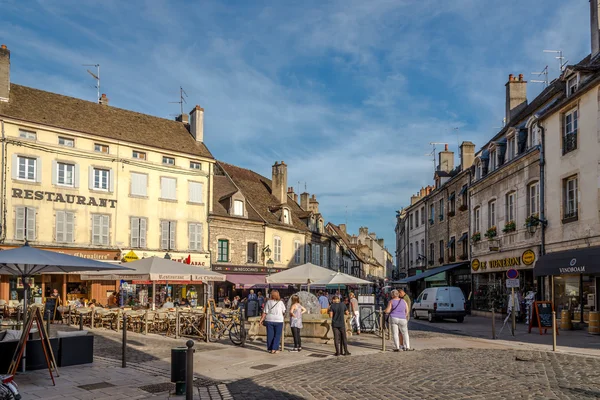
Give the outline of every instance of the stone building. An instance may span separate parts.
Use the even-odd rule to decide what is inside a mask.
[[[419,193],[411,196],[411,204],[402,210],[404,227],[399,232],[403,237],[399,240],[402,242],[398,247],[404,268],[405,277],[417,275],[427,268],[427,257],[426,248],[428,223],[427,220],[427,198],[434,188],[433,186],[428,186],[420,189]]]
[[[335,265],[338,265],[339,271],[348,274],[361,278],[365,278],[367,274],[364,268],[365,262],[360,255],[355,252],[350,242],[350,237],[347,233],[346,224],[342,224],[336,225],[329,222],[326,226],[327,232],[335,243],[336,244],[335,255]]]
[[[182,115],[175,121],[111,107],[105,94],[95,103],[10,83],[10,52],[3,44],[0,48],[0,127],[3,137],[2,186],[0,206],[1,226],[0,240],[2,249],[23,245],[26,241],[35,247],[110,262],[153,256],[166,256],[204,268],[210,268],[207,218],[212,206],[212,175],[214,160],[204,143],[203,109],[196,105],[189,115]],[[49,289],[58,289],[64,299],[73,297],[68,292],[77,290],[78,285],[87,286],[86,295],[104,304],[110,291],[118,288],[118,281],[82,282],[77,274],[35,277],[34,286],[39,286],[44,297]],[[0,300],[22,296],[22,288],[16,279],[2,275],[0,283]]]
[[[388,271],[392,270],[391,256],[385,245],[383,238],[378,238],[376,234],[369,231],[367,227],[359,227],[359,235],[352,235],[350,240],[354,247],[366,260],[370,260],[370,269],[367,273],[367,278],[378,279],[385,279],[388,275]]]

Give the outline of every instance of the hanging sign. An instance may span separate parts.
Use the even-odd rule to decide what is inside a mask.
[[[123,257],[126,262],[130,262],[138,260],[139,258],[136,253],[132,250],[131,250]]]

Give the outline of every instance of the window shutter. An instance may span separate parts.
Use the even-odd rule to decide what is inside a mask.
[[[65,225],[64,223],[65,231],[65,238],[66,242],[70,243],[74,242],[74,213],[72,212],[65,212]]]
[[[15,240],[24,240],[25,232],[24,234],[25,226],[25,208],[23,207],[17,207],[15,210],[15,215],[16,213],[15,220],[16,225],[15,230]]]
[[[146,238],[147,224],[147,220],[144,218],[140,218],[139,222],[140,226],[139,233],[139,244],[140,248],[146,248]]]
[[[37,209],[28,207],[27,210],[27,226],[26,239],[29,240],[35,240],[36,238],[36,210]]]
[[[141,196],[147,196],[147,175],[138,173],[131,172],[131,194]]]
[[[42,169],[43,171],[41,159],[40,157],[36,157],[35,160],[36,160],[35,171],[36,175],[35,180],[37,183],[41,183],[42,181]]]
[[[114,170],[112,169],[110,169],[109,176],[108,188],[109,192],[114,192]]]
[[[95,244],[100,244],[101,223],[100,217],[102,217],[99,215],[93,215],[92,218],[92,243]]]
[[[65,240],[65,212],[63,211],[57,211],[56,214],[56,241],[59,242],[64,242]]]
[[[104,245],[108,245],[109,241],[109,217],[107,216],[101,216],[102,222],[102,244]]]
[[[12,179],[18,179],[18,156],[15,154],[13,154],[12,157],[12,164],[11,173]]]
[[[74,165],[74,169],[73,184],[74,188],[79,188],[80,166],[77,164]]]
[[[88,188],[90,189],[94,189],[94,169],[91,165],[89,168],[89,181]]]
[[[58,172],[58,164],[56,160],[52,160],[52,161],[51,180],[53,185],[56,185],[58,182],[58,176],[57,178]]]
[[[195,182],[189,182],[189,201],[195,203],[201,203],[203,202],[202,193],[203,186],[201,183]]]
[[[170,227],[170,249],[174,249],[176,248],[175,243],[176,221],[171,221],[169,225]]]
[[[131,239],[131,247],[136,248],[139,246],[139,232],[140,218],[134,217],[132,217],[130,221]]]
[[[189,249],[192,250],[196,250],[196,224],[189,224],[188,230],[189,240]]]

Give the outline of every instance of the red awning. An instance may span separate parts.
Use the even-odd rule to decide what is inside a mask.
[[[231,274],[227,274],[227,281],[228,281],[237,285],[243,286],[245,288],[250,288],[256,285],[266,285],[265,279],[265,275],[259,275]]]

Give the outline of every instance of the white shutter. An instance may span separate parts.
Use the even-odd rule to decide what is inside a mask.
[[[66,236],[65,238],[66,242],[70,243],[74,242],[74,213],[72,212],[65,212],[65,218],[66,216],[65,224],[65,228]]]
[[[57,178],[58,172],[58,164],[56,160],[52,160],[52,161],[51,180],[53,185],[56,185],[58,182],[58,176]]]
[[[16,207],[15,212],[16,216],[15,217],[15,240],[23,240],[25,237],[25,207]]]
[[[176,248],[175,243],[176,225],[176,223],[175,221],[171,221],[169,227],[170,225],[170,249],[174,249]]]
[[[65,240],[65,211],[57,211],[56,214],[56,241],[59,242],[64,242]]]
[[[91,165],[89,168],[89,181],[88,188],[90,189],[94,189],[94,169]]]
[[[131,247],[136,248],[139,246],[139,230],[140,218],[136,217],[131,217],[130,219],[131,241]]]
[[[78,164],[75,164],[74,167],[73,184],[74,188],[78,188],[79,186],[80,168]]]
[[[19,164],[18,156],[15,154],[13,154],[12,157],[12,164],[11,173],[12,179],[18,179],[18,162]]]
[[[189,182],[189,202],[194,203],[203,203],[202,192],[203,187],[202,183],[194,182]]]
[[[131,194],[139,196],[147,196],[147,180],[148,176],[146,174],[142,174],[133,172],[131,174]]]
[[[114,170],[112,169],[109,170],[109,174],[108,191],[110,192],[114,192]]]
[[[101,216],[102,224],[102,245],[108,245],[109,241],[109,216]]]
[[[42,181],[42,169],[43,171],[41,159],[40,157],[36,157],[35,160],[35,180],[37,183],[41,183]]]
[[[161,249],[168,249],[169,242],[168,240],[169,234],[169,230],[168,226],[169,222],[167,221],[161,221]]]
[[[189,249],[192,250],[196,250],[196,224],[189,224],[188,232],[189,240]]]
[[[176,179],[174,178],[161,177],[161,198],[165,199],[176,200]]]
[[[100,244],[101,240],[100,238],[101,232],[101,216],[96,214],[92,216],[92,244]]]
[[[26,229],[27,227],[26,238],[28,240],[35,240],[36,238],[36,209],[34,208],[28,207],[27,210],[27,224]]]
[[[140,218],[139,241],[139,247],[142,248],[146,248],[146,242],[147,220],[144,218]]]

